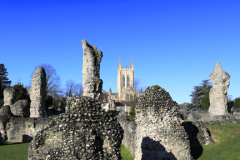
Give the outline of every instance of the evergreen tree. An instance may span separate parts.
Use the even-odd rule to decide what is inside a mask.
[[[207,110],[208,109],[210,105],[209,94],[210,90],[208,90],[207,92],[206,90],[204,97],[202,99],[202,109]]]
[[[8,86],[10,86],[11,82],[7,77],[8,75],[7,68],[5,68],[4,64],[0,64],[0,99],[3,99],[3,93],[4,89]]]
[[[22,84],[16,84],[18,85],[14,85],[13,87],[15,90],[15,95],[13,99],[13,105],[16,101],[21,100],[28,100],[28,105],[30,105],[30,101],[31,103],[30,98],[30,97],[26,89],[27,88],[24,88]]]
[[[192,101],[191,99],[192,104],[192,108],[199,109],[201,108],[202,104],[202,99],[204,96],[206,91],[210,90],[212,87],[212,86],[209,82],[208,83],[209,79],[207,80],[203,80],[201,85],[203,86],[194,86],[194,91],[191,92],[193,93],[189,96],[192,96]]]
[[[240,108],[240,97],[238,98],[236,98],[234,103],[233,108]]]
[[[132,122],[135,118],[135,108],[137,104],[138,100],[138,97],[136,96],[134,96],[134,99],[131,103],[131,107],[129,115],[129,118]]]

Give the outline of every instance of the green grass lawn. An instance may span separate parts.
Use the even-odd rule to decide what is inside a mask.
[[[0,145],[0,160],[27,160],[28,158],[28,150],[30,142],[28,143],[9,143],[2,145]],[[133,160],[134,158],[125,147],[124,145],[121,145],[121,152],[122,160]]]
[[[28,148],[30,143],[7,143],[9,144],[1,145],[0,146],[0,159],[3,160],[27,160],[28,158]]]
[[[240,160],[240,124],[234,124],[230,125],[214,125],[206,127],[210,130],[213,139],[214,139],[215,142],[214,142],[209,145],[203,147],[203,153],[199,159],[200,160]]]
[[[122,160],[133,160],[134,158],[130,153],[125,147],[122,143],[121,145],[121,152]]]
[[[240,160],[240,124],[234,124],[230,125],[216,125],[208,126],[208,127],[215,142],[211,143],[210,145],[206,146],[203,147],[203,153],[199,159],[200,160]],[[3,160],[27,160],[28,154],[28,148],[30,143],[17,143],[19,144],[8,143],[10,144],[0,145],[0,159]],[[121,151],[122,159],[125,160],[133,160],[134,158],[128,151],[123,144],[122,146],[121,144]]]

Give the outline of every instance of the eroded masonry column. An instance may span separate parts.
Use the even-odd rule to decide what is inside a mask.
[[[84,89],[83,92],[83,96],[87,96],[92,98],[95,100],[100,100],[100,93],[101,95],[103,81],[100,78],[100,63],[103,56],[102,52],[99,50],[97,50],[96,46],[92,45],[89,45],[86,40],[82,40],[83,56],[83,65],[82,74],[83,80],[82,85]]]
[[[208,112],[213,115],[223,115],[227,113],[228,113],[227,106],[227,91],[230,83],[229,79],[230,77],[228,73],[224,71],[222,71],[222,68],[220,62],[217,62],[213,71],[210,75],[209,75],[212,82],[212,87],[209,93],[210,106]]]
[[[30,117],[45,117],[46,111],[45,101],[46,93],[46,73],[44,68],[40,67],[38,67],[35,71],[32,77],[31,82],[31,88],[29,88],[27,89],[30,94],[31,105],[30,106]]]

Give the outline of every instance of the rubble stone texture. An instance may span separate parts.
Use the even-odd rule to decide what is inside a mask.
[[[4,107],[0,108],[0,142],[3,142],[7,140],[7,136],[6,127],[7,122],[10,120],[11,116],[13,116],[13,113],[12,115],[10,107],[9,105],[5,105],[7,106],[2,106]]]
[[[124,130],[124,134],[123,138],[122,143],[133,156],[135,155],[135,137],[136,125],[135,121],[130,121],[128,118],[128,117],[127,113],[123,110],[124,111],[121,111],[117,117],[118,122],[119,122]]]
[[[178,104],[174,101],[172,99],[168,92],[159,86],[155,85],[146,89],[144,94],[140,96],[138,103],[135,110],[136,116],[135,121],[137,125],[136,129],[135,142],[135,160],[141,160],[150,159],[158,160],[167,159],[174,160],[172,159],[185,160],[189,160],[193,159],[190,153],[190,144],[188,139],[188,135],[183,126],[181,126],[181,120],[178,114]]]
[[[115,97],[115,95],[112,95],[112,92],[111,87],[108,93],[108,98],[109,110],[116,110]]]
[[[224,71],[222,71],[222,68],[220,62],[217,62],[213,71],[210,75],[210,78],[212,82],[212,87],[209,93],[210,106],[208,111],[210,114],[217,115],[224,115],[228,113],[227,100],[227,91],[230,83],[229,80],[230,77],[228,73]]]
[[[200,121],[184,121],[182,124],[184,127],[189,136],[190,145],[191,151],[194,148],[198,147],[202,147],[203,145],[207,145],[211,143],[213,141],[209,133],[211,132],[207,129],[207,128],[204,122]]]
[[[6,88],[4,91],[4,105],[3,106],[9,105],[11,108],[13,104],[13,99],[15,95],[15,89],[13,88]]]
[[[76,160],[117,160],[121,159],[121,151],[120,147],[123,136],[123,130],[121,126],[117,121],[116,117],[105,112],[101,109],[100,101],[96,101],[89,97],[81,96],[76,96],[72,97],[68,97],[67,100],[66,112],[59,115],[40,131],[35,136],[30,144],[28,152],[28,160],[46,160],[44,159],[52,160],[65,160],[69,159]]]
[[[82,40],[83,56],[83,65],[82,76],[83,80],[82,84],[84,89],[83,92],[83,96],[87,96],[99,101],[100,99],[100,93],[101,95],[103,81],[100,78],[100,63],[103,56],[102,52],[99,50],[97,50],[96,46],[92,45],[89,45],[86,40]]]
[[[28,100],[19,100],[15,102],[11,108],[11,113],[12,111],[13,115],[17,116],[28,117],[30,116],[30,106],[28,104]]]
[[[45,117],[46,113],[45,101],[46,95],[46,73],[44,68],[40,67],[38,67],[35,71],[32,77],[31,82],[31,88],[28,88],[27,90],[30,94],[31,105],[30,106],[30,117]]]
[[[187,120],[194,121],[203,121],[207,126],[210,125],[226,125],[240,123],[240,115],[236,114],[235,115],[233,114],[219,115],[215,115],[208,113],[202,112],[198,112],[200,113],[190,113],[188,116]]]

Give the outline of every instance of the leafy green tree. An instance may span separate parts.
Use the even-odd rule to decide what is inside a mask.
[[[0,64],[0,99],[3,99],[3,93],[4,89],[8,86],[10,86],[11,82],[7,77],[8,75],[7,68],[5,68],[4,64]]]
[[[135,118],[135,114],[136,116],[135,112],[135,108],[137,104],[138,100],[138,97],[136,96],[134,96],[134,100],[132,101],[130,106],[131,106],[130,112],[129,114],[129,118],[132,122]]]
[[[28,100],[28,104],[30,105],[30,101],[31,103],[30,98],[30,97],[26,89],[27,88],[24,88],[22,84],[19,83],[19,84],[14,85],[13,87],[15,90],[15,95],[13,99],[13,105],[16,101],[21,100]]]
[[[209,107],[210,106],[209,95],[210,90],[208,90],[207,92],[206,90],[204,97],[202,99],[202,109],[207,110]]]
[[[199,109],[201,108],[202,104],[202,99],[204,96],[206,91],[210,90],[212,87],[212,86],[208,81],[210,80],[208,79],[209,80],[203,80],[201,85],[200,83],[201,86],[194,86],[194,92],[193,90],[191,95],[189,95],[193,98],[191,99],[192,105],[190,105],[190,108]]]
[[[240,108],[240,97],[238,98],[236,98],[234,103],[233,108]]]

